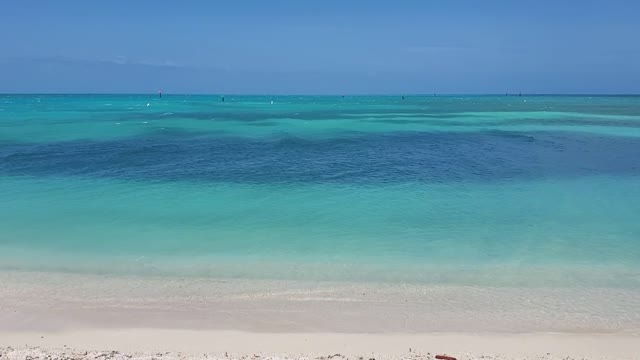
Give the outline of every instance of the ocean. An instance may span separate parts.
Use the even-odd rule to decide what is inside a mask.
[[[233,96],[205,95],[29,95],[0,95],[0,271],[28,271],[283,280],[313,280],[453,285],[551,287],[605,287],[640,288],[640,96]]]

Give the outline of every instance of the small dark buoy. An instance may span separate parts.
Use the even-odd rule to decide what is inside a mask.
[[[221,98],[222,103],[223,102],[225,102],[225,98],[223,95]]]
[[[402,100],[406,99],[404,98],[406,97],[402,96]]]

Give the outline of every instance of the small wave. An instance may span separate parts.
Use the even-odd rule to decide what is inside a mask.
[[[172,115],[175,113],[171,112],[167,112],[162,114],[163,116],[166,115]]]
[[[499,130],[491,130],[493,131],[488,131],[487,133],[492,135],[497,136],[504,138],[519,139],[523,140],[527,142],[533,142],[537,140],[534,136],[525,134],[511,132],[507,131]]]

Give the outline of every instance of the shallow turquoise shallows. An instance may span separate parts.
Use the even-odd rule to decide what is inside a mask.
[[[170,276],[201,276],[223,278],[371,281],[496,286],[605,286],[640,287],[640,97],[568,96],[385,96],[381,97],[233,96],[141,95],[0,95],[0,269]]]

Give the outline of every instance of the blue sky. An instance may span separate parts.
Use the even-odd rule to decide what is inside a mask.
[[[287,93],[294,94],[407,93],[502,93],[506,91],[529,93],[640,93],[640,1],[541,0],[537,1],[376,0],[362,1],[335,0],[313,1],[298,0],[156,1],[19,0],[1,2],[0,12],[0,92],[153,92],[161,88],[167,93]]]

